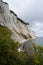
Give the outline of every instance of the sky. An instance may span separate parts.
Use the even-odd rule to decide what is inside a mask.
[[[35,34],[39,37],[43,37],[43,0],[2,0],[8,3],[9,4],[9,8],[15,12],[18,16],[20,18],[26,22],[28,22],[30,25],[30,29],[35,32]]]

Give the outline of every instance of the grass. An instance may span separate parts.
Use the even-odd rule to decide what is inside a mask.
[[[16,43],[10,38],[11,34],[11,32],[8,28],[1,26],[0,27],[0,65],[24,65],[23,61],[24,63],[24,59],[25,61],[27,56],[25,53],[26,52],[20,52],[20,54],[17,50],[19,46],[19,43],[17,41]]]
[[[39,46],[40,47],[37,47],[33,46],[35,51],[36,52],[34,56],[35,57],[31,57],[27,56],[28,55],[24,52],[23,51],[19,52],[17,50],[19,46],[19,43],[18,42],[14,42],[10,37],[12,33],[8,28],[1,26],[0,27],[0,65],[43,65],[43,55],[40,54],[43,52],[43,48]],[[36,49],[38,49],[38,52],[35,50]],[[40,52],[40,50],[41,50],[41,51]]]

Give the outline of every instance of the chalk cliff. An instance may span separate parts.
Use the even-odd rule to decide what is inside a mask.
[[[36,36],[34,32],[30,30],[29,25],[30,24],[25,22],[19,18],[18,17],[13,11],[9,10],[9,6],[8,3],[4,2],[1,0],[0,1],[0,25],[8,27],[12,32],[12,34],[11,38],[16,41],[19,41],[21,43],[29,39],[33,39],[37,37]]]

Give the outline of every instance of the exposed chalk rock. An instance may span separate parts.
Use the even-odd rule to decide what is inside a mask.
[[[24,21],[17,17],[17,16],[13,11],[9,10],[9,5],[1,0],[0,1],[0,25],[8,27],[12,32],[12,36],[11,37],[12,39],[21,43],[29,39],[33,39],[37,37],[36,36],[35,33],[31,31],[29,27],[29,23],[24,22]]]

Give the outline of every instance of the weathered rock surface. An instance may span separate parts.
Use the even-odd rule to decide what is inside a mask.
[[[23,21],[17,17],[17,16],[13,11],[9,10],[9,5],[1,0],[0,1],[0,25],[8,27],[13,33],[12,34],[11,38],[16,41],[19,41],[21,44],[24,40],[25,41],[29,39],[32,39],[33,37],[33,39],[37,37],[35,36],[34,32],[31,31],[29,27],[29,24]]]

